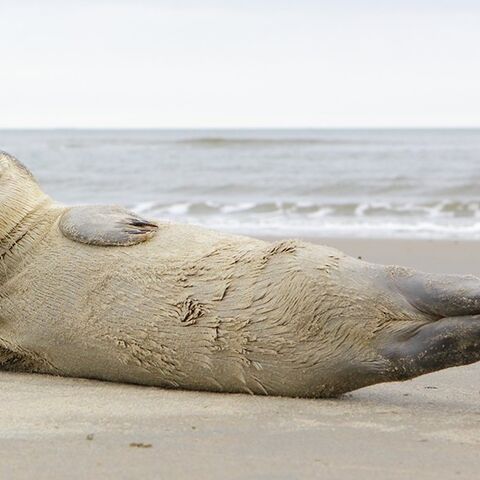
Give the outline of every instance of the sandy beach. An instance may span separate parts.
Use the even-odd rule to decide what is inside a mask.
[[[304,237],[303,240],[332,246],[354,257],[361,257],[364,261],[383,264],[398,264],[433,273],[451,273],[480,275],[480,259],[478,255],[480,242],[460,240],[431,240],[403,239],[365,239],[325,238],[320,239]]]
[[[332,394],[384,378],[400,378],[480,357],[480,249],[480,65],[475,53],[480,42],[480,0],[207,1],[127,0],[37,1],[0,0],[1,57],[0,109],[0,367],[76,375],[146,384],[305,395]],[[189,391],[90,379],[0,371],[0,480],[480,480],[480,362],[403,381],[373,385],[331,399],[299,398]],[[292,242],[268,245],[207,234],[200,228],[275,242],[290,239],[333,247],[367,263],[404,266],[425,272],[477,276],[457,279],[410,275],[401,268],[377,269],[342,261],[333,251],[319,255]]]
[[[477,478],[480,465],[480,389],[478,385],[480,365],[445,370],[404,383],[377,385],[354,392],[335,400],[311,400],[177,391],[40,375],[1,373],[0,460],[0,478],[18,479],[93,478],[131,479],[185,478],[206,479],[242,478],[271,479],[320,478],[338,479]],[[458,241],[316,239],[320,243],[330,244],[368,261],[403,264],[434,272],[469,273],[480,274],[479,242]]]

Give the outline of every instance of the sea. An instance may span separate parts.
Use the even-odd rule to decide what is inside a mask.
[[[243,130],[0,130],[0,148],[14,155],[31,170],[48,194],[65,204],[120,204],[146,217],[200,225],[224,231],[261,236],[474,239],[480,239],[480,129],[443,130],[413,129],[357,129]]]

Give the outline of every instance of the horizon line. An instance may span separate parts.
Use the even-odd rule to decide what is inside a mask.
[[[377,126],[291,126],[287,127],[283,126],[230,126],[226,127],[206,126],[131,126],[124,127],[114,126],[46,126],[37,127],[33,126],[17,127],[12,127],[0,126],[0,131],[38,131],[55,130],[59,131],[72,130],[115,130],[119,131],[134,130],[231,130],[475,130],[480,129],[480,125],[468,126]]]

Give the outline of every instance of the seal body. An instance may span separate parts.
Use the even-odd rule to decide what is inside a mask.
[[[341,279],[332,278],[344,256],[332,249],[315,247],[292,241],[271,244],[253,239],[224,235],[195,227],[161,224],[159,232],[151,241],[127,248],[81,245],[64,238],[53,217],[40,241],[23,254],[23,260],[17,269],[9,269],[9,278],[0,289],[0,307],[5,335],[11,350],[27,352],[36,371],[66,375],[182,388],[293,395],[316,395],[345,381],[347,357],[361,368],[361,360],[376,363],[375,355],[369,355],[367,342],[343,349],[342,344],[354,343],[355,328],[366,328],[338,321],[333,316],[330,323],[320,321],[333,315],[323,299],[330,294],[337,295],[343,309],[359,308],[349,292],[340,293]],[[333,354],[343,359],[341,366],[328,358]],[[371,315],[371,327],[378,327],[378,315]]]
[[[20,168],[7,157],[0,180],[0,193],[5,199],[0,216],[1,257],[0,282],[0,360],[4,369],[55,374],[158,386],[215,391],[312,397],[331,396],[378,382],[406,379],[445,367],[470,363],[480,358],[480,281],[474,277],[439,276],[420,274],[403,268],[374,265],[346,256],[335,249],[292,240],[271,243],[246,237],[223,234],[198,227],[160,222],[156,224],[129,218],[128,239],[119,234],[119,213],[102,210],[107,221],[85,224],[97,211],[82,210],[80,216],[50,200]],[[114,217],[114,235],[109,229],[109,215]],[[132,245],[132,234],[146,237]],[[12,177],[8,188],[3,185],[8,174]]]

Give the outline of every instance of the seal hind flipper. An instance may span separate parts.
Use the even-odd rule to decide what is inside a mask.
[[[423,273],[398,267],[391,267],[390,271],[394,284],[409,303],[421,312],[440,318],[449,317],[480,314],[480,278],[470,275],[434,274]]]
[[[154,236],[158,229],[158,224],[144,219],[132,212],[118,206],[80,206],[68,209],[61,217],[59,227],[64,236],[74,241],[91,245],[102,246],[131,246],[145,241]]]
[[[470,364],[480,360],[480,315],[451,317],[425,324],[413,331],[409,335],[403,336],[392,341],[382,349],[381,354],[391,362],[391,380],[404,380],[428,373],[451,367]]]
[[[380,354],[391,363],[391,380],[404,380],[428,373],[455,366],[466,365],[480,360],[480,278],[470,275],[432,274],[420,272],[401,267],[392,266],[387,268],[391,284],[411,306],[426,316],[421,324],[417,322],[394,333],[380,349]]]

